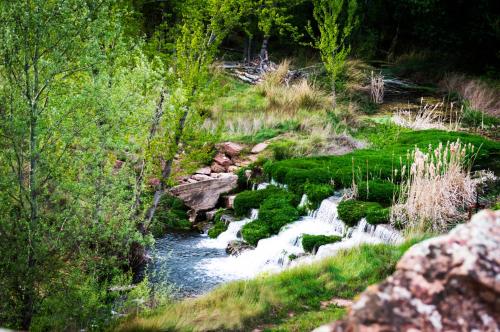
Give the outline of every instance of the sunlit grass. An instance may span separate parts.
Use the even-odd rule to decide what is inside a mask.
[[[417,241],[413,240],[399,246],[385,245],[365,245],[340,253],[336,256],[311,265],[303,266],[288,270],[278,274],[263,276],[250,280],[233,282],[220,287],[200,298],[171,303],[146,317],[136,317],[130,318],[119,326],[118,330],[123,331],[247,331],[262,324],[275,323],[283,324],[291,312],[298,314],[320,310],[320,302],[336,297],[351,299],[370,285],[379,282],[393,272],[397,261],[408,248]],[[313,323],[314,314],[302,316],[304,321],[296,320],[297,325]],[[327,310],[323,315],[332,315]],[[319,311],[316,316],[323,316]]]

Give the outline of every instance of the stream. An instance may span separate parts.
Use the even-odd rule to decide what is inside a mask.
[[[228,243],[233,240],[241,240],[239,232],[244,225],[256,219],[259,211],[254,209],[248,218],[230,223],[227,230],[219,235],[217,239],[211,239],[205,234],[169,234],[162,238],[157,240],[154,249],[150,254],[154,258],[149,267],[150,280],[154,283],[167,283],[175,285],[174,296],[178,298],[191,297],[205,293],[222,283],[230,281],[251,278],[261,273],[271,273],[278,272],[288,267],[311,263],[322,258],[334,255],[340,250],[358,246],[364,243],[400,243],[403,239],[399,232],[386,225],[373,226],[369,224],[363,218],[355,227],[349,228],[337,217],[337,206],[341,199],[340,194],[324,199],[318,209],[294,222],[284,226],[278,234],[266,239],[261,239],[255,249],[245,251],[238,256],[231,256],[226,254],[225,249]],[[338,235],[343,237],[342,241],[332,244],[321,246],[317,253],[306,255],[302,247],[301,238],[303,234],[322,235]]]

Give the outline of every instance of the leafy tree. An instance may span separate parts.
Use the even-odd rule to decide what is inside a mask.
[[[144,243],[144,237],[137,232],[135,222],[129,218],[133,177],[133,157],[126,157],[142,147],[146,131],[142,121],[155,108],[148,93],[153,93],[162,74],[132,46],[131,33],[121,22],[128,16],[127,11],[114,1],[84,2],[76,0],[60,1],[0,1],[0,40],[0,159],[0,234],[2,238],[0,245],[0,295],[4,300],[0,305],[0,320],[5,327],[47,330],[75,330],[102,323],[108,315],[114,295],[108,291],[109,283],[128,281],[129,252],[133,243]]]
[[[357,5],[357,0],[340,0],[336,1],[322,0],[314,0],[314,17],[318,25],[319,37],[314,37],[313,29],[309,26],[309,31],[314,40],[313,46],[317,48],[320,52],[322,60],[331,79],[333,99],[333,108],[336,108],[336,85],[339,74],[344,70],[346,58],[350,51],[350,47],[348,40],[350,35],[357,23],[356,15]]]

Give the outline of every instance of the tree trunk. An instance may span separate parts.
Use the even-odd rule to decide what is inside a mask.
[[[147,232],[147,230],[153,218],[159,203],[167,187],[167,182],[170,177],[172,170],[173,161],[175,156],[179,150],[179,146],[182,135],[185,125],[186,120],[188,115],[188,108],[183,113],[180,119],[178,124],[174,142],[175,146],[175,152],[173,156],[168,160],[164,163],[161,176],[160,183],[160,187],[155,192],[152,205],[148,210],[146,214],[145,222],[143,226],[143,232]]]
[[[260,52],[260,58],[262,63],[267,64],[269,60],[268,56],[268,52],[269,36],[265,35],[263,40]]]
[[[132,216],[135,218],[139,216],[140,212],[142,189],[144,178],[145,169],[146,161],[144,157],[140,162],[140,168],[136,178],[134,201],[132,208]],[[151,145],[152,141],[155,136],[162,116],[164,111],[163,105],[165,96],[165,92],[163,89],[160,93],[160,97],[156,107],[154,115],[152,121],[149,134],[147,141],[146,148],[146,152],[150,150]]]
[[[337,98],[336,93],[335,80],[333,80],[332,85],[332,104],[333,110],[335,110],[337,106]]]

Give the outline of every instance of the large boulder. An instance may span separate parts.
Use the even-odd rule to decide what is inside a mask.
[[[215,207],[221,194],[228,193],[237,187],[237,182],[238,176],[229,173],[217,178],[211,178],[198,182],[179,185],[174,187],[169,190],[171,194],[179,198],[190,208],[197,213],[199,212],[211,210]]]
[[[430,239],[414,246],[406,253],[397,265],[396,272],[382,283],[367,289],[353,305],[347,318],[329,325],[318,328],[315,332],[349,331],[500,331],[500,212],[482,211],[474,217],[470,223],[458,226],[447,235]]]

